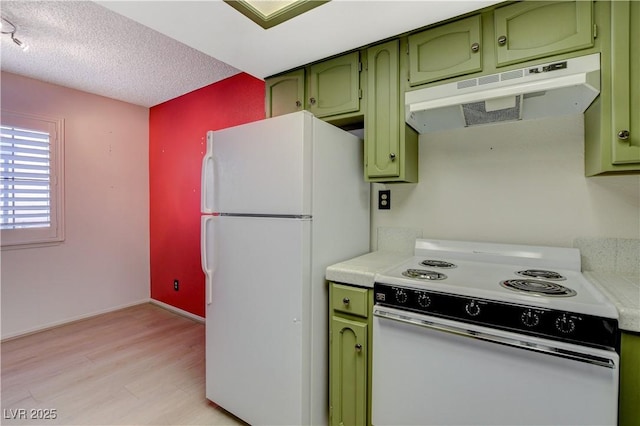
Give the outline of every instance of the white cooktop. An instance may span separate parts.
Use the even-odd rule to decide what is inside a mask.
[[[511,303],[522,304],[610,318],[618,318],[618,313],[614,305],[592,284],[580,273],[580,254],[578,249],[550,247],[417,239],[415,247],[415,256],[400,264],[376,275],[375,280],[380,283],[417,288]],[[528,294],[506,288],[501,285],[502,281],[512,279],[526,279],[515,273],[527,269],[542,269],[556,272],[563,276],[565,280],[546,280],[542,278],[530,278],[555,283],[576,291],[575,296],[552,296]],[[408,269],[419,269],[433,271],[445,274],[446,278],[442,280],[420,280],[406,277],[401,274]],[[421,265],[420,262],[427,259],[453,263],[457,267],[447,269]]]

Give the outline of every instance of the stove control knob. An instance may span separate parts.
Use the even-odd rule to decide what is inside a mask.
[[[555,322],[556,329],[564,334],[568,334],[573,332],[576,328],[576,324],[574,320],[570,318],[567,314],[563,314],[557,318]]]
[[[418,303],[421,307],[426,308],[430,306],[431,304],[431,299],[427,294],[423,293],[422,293],[418,295]]]
[[[534,327],[538,325],[540,321],[540,317],[539,314],[530,309],[527,309],[521,316],[521,320],[524,325],[528,327]]]
[[[465,309],[466,313],[471,316],[474,317],[478,316],[480,314],[481,310],[479,303],[476,301],[470,301],[470,302],[466,304]]]
[[[407,302],[408,298],[408,296],[406,292],[402,289],[397,289],[396,292],[395,297],[397,302],[401,304],[403,304]]]

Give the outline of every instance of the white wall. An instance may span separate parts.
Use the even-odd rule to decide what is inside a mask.
[[[65,118],[65,137],[66,241],[51,247],[3,250],[1,254],[1,297],[2,339],[144,301],[149,299],[149,260],[148,109],[130,104],[2,72],[2,109]]]
[[[583,132],[583,116],[571,116],[420,135],[419,184],[386,185],[391,191],[391,211],[373,209],[372,238],[374,242],[378,226],[404,227],[421,229],[425,238],[564,246],[572,247],[574,238],[589,237],[640,238],[640,176],[636,175],[585,178],[584,173]],[[373,190],[374,199],[383,185],[375,184]]]

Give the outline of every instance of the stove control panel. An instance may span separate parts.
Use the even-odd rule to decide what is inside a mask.
[[[530,328],[535,327],[539,325],[542,312],[531,309],[527,309],[522,313],[521,318],[522,322],[525,326]]]
[[[408,298],[408,296],[406,290],[400,288],[395,290],[395,300],[401,305],[407,302]]]
[[[440,317],[546,338],[608,349],[618,347],[618,320],[538,307],[463,296],[428,290],[397,286],[380,283],[374,283],[374,303],[428,315]]]
[[[465,311],[468,315],[472,317],[476,317],[480,315],[481,311],[480,303],[479,302],[475,300],[470,300],[465,306]]]
[[[555,325],[558,331],[565,334],[570,334],[576,332],[576,321],[580,319],[580,317],[576,317],[572,318],[566,313],[562,313],[555,321]]]
[[[428,308],[431,304],[431,299],[427,293],[422,292],[417,296],[418,304],[423,308]]]

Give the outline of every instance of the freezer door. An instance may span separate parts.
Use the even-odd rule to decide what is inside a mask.
[[[212,286],[207,292],[212,301],[206,308],[206,395],[208,399],[252,425],[301,425],[310,423],[310,361],[312,357],[310,353],[310,250],[308,240],[310,221],[278,218],[255,218],[214,216],[207,220],[208,227],[215,237],[213,241],[203,243],[213,249],[215,266],[206,268],[212,275],[206,280]],[[326,394],[321,394],[314,398],[315,404],[326,411]]]
[[[259,121],[227,129],[207,133],[207,151],[203,160],[202,177],[202,213],[228,213],[286,215],[309,215],[311,208],[311,192],[312,116],[307,111],[295,113]]]

